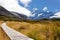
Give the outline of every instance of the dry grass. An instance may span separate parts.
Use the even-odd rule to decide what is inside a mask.
[[[10,39],[2,29],[0,26],[0,39],[1,40],[10,40]],[[2,21],[0,21],[0,25],[4,22]]]
[[[60,40],[60,21],[48,21],[36,22],[33,23],[29,22],[24,22],[12,21],[7,21],[7,23],[6,21],[7,25],[15,30],[17,30],[17,31],[22,33],[36,40]],[[0,40],[9,40],[8,36],[4,33],[4,32],[0,27]],[[2,22],[4,21],[0,21],[0,25]]]

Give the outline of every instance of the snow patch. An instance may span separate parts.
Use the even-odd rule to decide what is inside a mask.
[[[60,12],[56,12],[54,16],[53,16],[49,18],[60,18]]]
[[[43,11],[47,11],[48,9],[49,8],[45,7],[44,6]]]

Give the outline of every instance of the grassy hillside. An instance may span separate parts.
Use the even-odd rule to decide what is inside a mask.
[[[18,30],[17,31],[22,33],[34,39],[35,40],[60,40],[60,21],[47,21],[49,20],[45,21],[35,22],[29,22],[17,21],[0,21],[0,24],[4,22],[6,22],[8,26],[14,29],[14,30]],[[1,28],[0,29],[0,40],[9,40],[9,38]]]

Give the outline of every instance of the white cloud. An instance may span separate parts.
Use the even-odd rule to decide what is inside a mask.
[[[43,10],[46,11],[49,9],[46,7],[44,7]]]
[[[60,12],[56,12],[58,13],[55,13],[55,15],[49,18],[60,18]]]
[[[20,2],[22,2],[25,6],[25,7],[29,6],[27,5],[32,1],[30,0],[20,0]]]
[[[0,5],[7,9],[9,11],[17,12],[21,14],[23,14],[29,17],[31,14],[31,12],[27,9],[19,5],[17,0],[0,0]]]

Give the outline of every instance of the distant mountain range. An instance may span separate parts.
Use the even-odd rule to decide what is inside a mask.
[[[60,18],[60,14],[59,16],[60,12],[57,12],[45,11],[42,10],[42,11],[37,10],[31,14],[34,14],[29,17],[33,20],[35,20],[46,19],[51,19],[56,18]]]
[[[1,6],[0,7],[0,17],[3,16],[7,16],[5,17],[11,18],[17,20],[36,20],[45,19],[46,17],[46,19],[59,18],[60,20],[60,16],[56,14],[56,12],[44,11],[40,11],[38,10],[34,11],[30,17],[27,17],[26,15],[14,12],[11,12],[7,10]],[[59,11],[58,14],[60,14]]]

